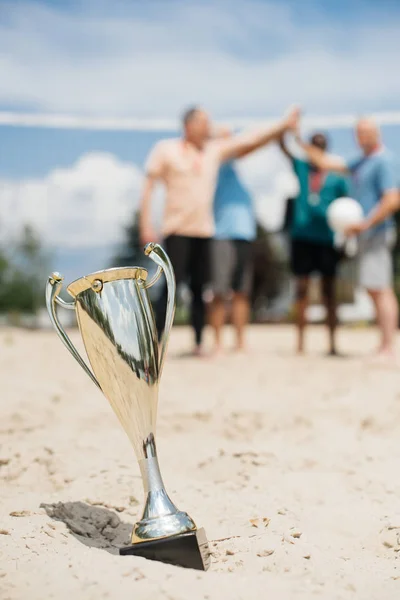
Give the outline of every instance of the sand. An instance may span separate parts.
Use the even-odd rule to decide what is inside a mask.
[[[206,529],[213,554],[209,572],[187,570],[138,558],[117,556],[117,548],[128,542],[132,524],[138,517],[142,500],[141,481],[132,448],[105,399],[69,355],[53,332],[0,331],[1,417],[0,481],[1,485],[0,562],[0,596],[2,600],[134,598],[138,600],[234,599],[322,599],[392,600],[400,598],[400,371],[371,367],[364,358],[376,342],[376,331],[344,328],[340,333],[340,348],[350,354],[345,358],[325,358],[325,332],[316,326],[310,330],[308,356],[296,357],[291,327],[251,327],[250,335],[251,353],[247,356],[226,355],[214,361],[178,357],[190,340],[188,329],[174,329],[161,388],[157,436],[162,472],[172,499]]]

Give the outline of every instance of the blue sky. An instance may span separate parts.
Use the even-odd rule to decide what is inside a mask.
[[[149,131],[69,129],[0,125],[0,231],[14,232],[19,222],[32,221],[57,252],[59,259],[75,265],[76,272],[83,255],[93,256],[93,266],[101,268],[106,246],[119,238],[118,229],[137,206],[144,159],[153,142],[165,134],[157,130],[156,119],[176,120],[183,108],[194,103],[204,105],[216,119],[258,119],[279,117],[290,103],[300,103],[306,116],[324,115],[328,131],[330,116],[400,110],[400,70],[397,63],[400,52],[400,1],[345,0],[265,0],[58,0],[0,0],[0,113],[24,114],[67,115],[85,118],[147,119]],[[243,168],[243,177],[257,196],[273,197],[272,171],[282,167],[270,153],[264,160],[256,159]],[[350,157],[356,149],[350,129],[330,130],[333,149]],[[400,155],[399,126],[384,128],[386,144]]]
[[[398,72],[400,6],[398,2],[359,0],[345,1],[310,0],[306,2],[245,0],[121,1],[90,0],[79,2],[27,2],[2,0],[0,22],[0,47],[3,57],[0,67],[0,107],[41,111],[120,116],[173,117],[188,103],[202,102],[218,117],[275,116],[293,101],[300,102],[308,113],[329,113],[396,109],[400,90],[400,78]]]
[[[152,145],[164,135],[160,132],[130,132],[66,130],[17,127],[0,127],[0,177],[17,180],[21,178],[43,177],[56,165],[60,167],[67,167],[74,163],[78,157],[89,151],[94,152],[111,152],[124,161],[129,161],[142,166]],[[332,143],[333,147],[340,148],[349,155],[354,147],[352,134],[350,129],[331,131]]]
[[[0,0],[0,110],[111,117],[176,118],[187,104],[202,103],[218,118],[261,118],[278,116],[290,104],[297,101],[308,115],[333,115],[399,109],[400,71],[397,64],[400,53],[400,3],[396,0],[308,0],[302,3],[295,0],[71,0]],[[0,174],[11,177],[42,175],[55,164],[66,166],[88,150],[109,150],[124,159],[140,163],[158,133],[67,131],[2,127],[0,139]],[[342,151],[351,152],[351,135],[337,136]]]

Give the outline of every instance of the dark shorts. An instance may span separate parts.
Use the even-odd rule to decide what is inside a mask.
[[[340,255],[334,247],[316,242],[312,242],[303,240],[293,239],[291,246],[291,270],[294,275],[298,277],[304,277],[315,273],[327,277],[335,277],[338,263],[340,259]]]
[[[222,240],[214,239],[211,244],[211,270],[212,286],[214,294],[219,295],[226,295],[231,291],[238,292],[249,295],[251,290],[253,274],[252,243],[245,240],[226,239]]]

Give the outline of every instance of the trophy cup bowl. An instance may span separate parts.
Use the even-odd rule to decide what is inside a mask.
[[[198,529],[189,515],[176,507],[167,494],[161,475],[158,461],[155,437],[159,384],[166,352],[168,340],[174,317],[176,288],[173,268],[167,255],[159,244],[149,243],[145,249],[145,254],[157,264],[157,271],[151,280],[147,281],[148,271],[139,267],[123,267],[104,270],[83,277],[70,284],[67,289],[74,301],[66,302],[58,296],[64,280],[57,272],[50,275],[46,289],[46,303],[50,318],[61,340],[87,374],[107,398],[132,444],[139,464],[145,493],[145,504],[141,518],[133,527],[131,545],[120,549],[122,555],[132,554],[185,567],[206,570],[210,564],[210,553],[204,530]],[[157,332],[153,313],[147,290],[158,280],[164,271],[168,292],[166,321],[162,341],[158,343]],[[87,365],[62,327],[57,317],[56,304],[68,309],[75,310],[79,328],[92,370]]]

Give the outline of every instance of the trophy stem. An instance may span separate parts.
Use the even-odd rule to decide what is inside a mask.
[[[164,483],[161,475],[157,456],[153,456],[139,461],[146,501],[142,519],[148,519],[177,513],[178,509],[170,499],[165,489]]]
[[[179,511],[172,502],[167,494],[160,470],[155,442],[154,435],[150,434],[146,439],[144,443],[145,458],[139,460],[139,465],[141,473],[146,501],[142,519],[156,518],[161,516],[174,514]]]
[[[180,511],[168,496],[161,475],[157,456],[155,452],[155,446],[153,442],[153,450],[152,455],[139,461],[145,495],[145,505],[141,519],[135,524],[132,535],[132,543],[136,544],[143,542],[172,536],[193,531],[197,529],[195,524],[187,513]]]
[[[134,525],[131,539],[132,545],[119,550],[121,555],[135,555],[184,567],[205,570],[210,567],[210,553],[208,543],[203,529],[198,530],[195,523],[187,513],[179,510],[170,499],[165,489],[160,470],[153,436],[147,440],[147,457],[139,461],[146,500],[141,520]]]
[[[147,458],[146,458],[139,461],[139,465],[142,477],[143,485],[145,494],[147,494],[151,491],[156,491],[164,488],[164,483],[161,474],[160,470],[157,456],[152,456]]]

